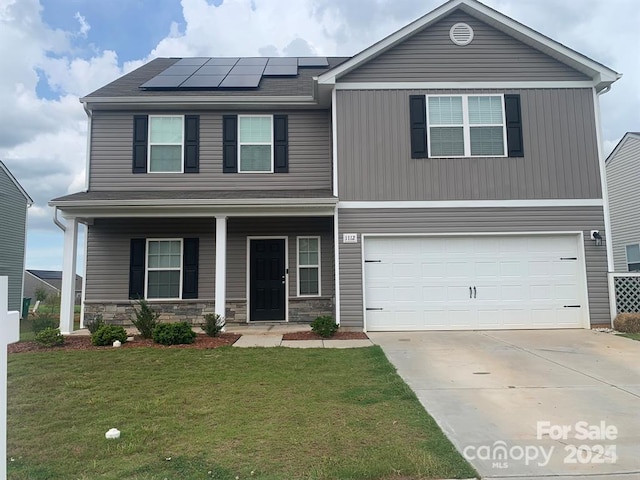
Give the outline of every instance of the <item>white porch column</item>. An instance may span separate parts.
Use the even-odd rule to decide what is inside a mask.
[[[73,332],[75,293],[77,245],[78,222],[76,218],[67,218],[64,234],[63,267],[61,293],[60,318],[60,329],[61,333],[66,334]]]
[[[226,272],[227,228],[227,216],[216,216],[216,237],[215,278],[215,313],[222,317],[226,317]]]

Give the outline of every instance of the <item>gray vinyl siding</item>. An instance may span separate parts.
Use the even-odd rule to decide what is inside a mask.
[[[98,219],[88,228],[88,245],[86,275],[86,302],[120,302],[128,299],[130,240],[134,238],[182,238],[199,237],[199,300],[213,300],[215,291],[215,218],[173,219],[128,219],[108,220]],[[289,295],[293,297],[297,296],[297,247],[296,240],[298,236],[321,236],[321,296],[332,297],[334,292],[333,218],[279,218],[229,218],[227,227],[227,300],[246,300],[247,278],[247,236],[265,236],[286,237],[288,241]]]
[[[129,295],[130,240],[134,238],[199,238],[199,300],[214,300],[215,268],[215,218],[208,219],[188,219],[170,218],[168,219],[96,219],[93,224],[88,226],[87,243],[87,260],[85,276],[86,287],[85,299],[88,303],[95,302],[114,303],[126,301]]]
[[[274,174],[222,174],[222,112],[151,112],[169,114],[200,114],[200,172],[196,174],[132,174],[133,112],[94,111],[92,119],[90,169],[90,187],[91,191],[128,190],[144,191],[155,190],[224,190],[239,189],[246,190],[257,189],[288,190],[305,189],[331,189],[331,139],[330,112],[322,110],[308,111],[268,112],[266,114],[283,113],[288,114],[289,152],[289,172]],[[262,114],[266,112],[252,112]]]
[[[515,81],[519,80],[532,81],[555,81],[589,80],[585,75],[512,37],[462,12],[455,12],[431,26],[426,27],[398,45],[385,52],[339,79],[340,82],[395,82],[418,81]],[[452,25],[459,22],[465,22],[474,29],[474,40],[467,46],[457,46],[449,39],[449,32]]]
[[[437,209],[339,209],[339,238],[344,233],[359,233],[358,244],[339,243],[341,324],[345,326],[363,327],[361,234],[477,233],[488,232],[546,232],[583,231],[586,261],[589,305],[592,324],[610,324],[608,297],[606,245],[596,246],[589,237],[591,229],[604,229],[604,216],[602,207],[581,207],[567,208],[554,207],[550,208],[484,208],[462,209],[457,208]]]
[[[0,276],[8,276],[8,304],[9,310],[21,311],[24,268],[25,240],[25,231],[27,211],[27,201],[22,193],[4,171],[0,168]]]
[[[640,199],[638,192],[640,185],[640,139],[633,137],[629,137],[616,153],[607,161],[606,170],[612,233],[614,268],[615,272],[628,272],[628,267],[626,257],[626,245],[636,244],[640,243]]]
[[[370,200],[449,200],[602,198],[601,190],[592,89],[510,89],[506,91],[490,90],[358,90],[337,92],[337,115],[339,195],[341,201]],[[521,99],[524,158],[493,157],[412,159],[410,149],[409,96],[421,94],[461,94],[466,93],[520,94]]]
[[[242,218],[229,218],[227,228],[227,297],[230,301],[246,299],[247,285],[247,237],[287,237],[289,279],[288,292],[290,297],[297,297],[297,236],[321,236],[321,297],[333,297],[334,291],[333,218],[262,218],[246,219]]]

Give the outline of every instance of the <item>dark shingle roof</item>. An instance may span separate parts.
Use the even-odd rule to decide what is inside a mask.
[[[313,83],[312,78],[325,72],[349,59],[349,57],[327,57],[329,67],[311,67],[299,68],[297,77],[263,77],[258,88],[244,89],[224,89],[190,90],[186,89],[156,90],[145,90],[138,87],[171,66],[181,58],[158,58],[125,75],[84,97],[88,102],[95,98],[140,97],[185,96],[201,96],[205,95],[218,96],[307,96],[313,95]]]
[[[172,200],[176,199],[187,200],[243,199],[263,199],[318,198],[334,198],[331,190],[323,189],[311,189],[309,190],[194,190],[172,191],[100,191],[80,192],[53,199],[51,203],[78,201],[115,201],[138,200]]]

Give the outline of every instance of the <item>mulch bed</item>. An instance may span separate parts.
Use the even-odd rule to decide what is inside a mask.
[[[324,338],[317,334],[311,331],[303,331],[301,332],[297,332],[287,333],[283,335],[283,340],[324,340]],[[327,339],[328,340],[358,340],[363,339],[365,340],[369,338],[364,332],[350,331],[338,331],[334,336]]]
[[[154,343],[152,339],[144,339],[138,336],[134,336],[134,340],[125,343],[119,348],[136,348],[140,347],[167,348],[171,349],[180,348],[212,349],[227,345],[231,345],[237,341],[241,335],[228,333],[230,334],[222,334],[218,337],[210,337],[204,334],[198,334],[193,344],[165,346],[160,344]],[[101,350],[112,349],[115,347],[109,346],[103,346],[99,347],[92,345],[89,336],[65,336],[65,344],[61,346],[51,348],[43,347],[32,341],[26,342],[20,342],[8,345],[8,353],[15,353],[45,351],[95,350]]]

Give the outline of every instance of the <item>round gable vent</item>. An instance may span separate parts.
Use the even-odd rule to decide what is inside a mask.
[[[449,35],[452,42],[457,45],[461,46],[468,45],[473,40],[474,34],[473,30],[468,24],[464,23],[456,23],[451,27]]]

